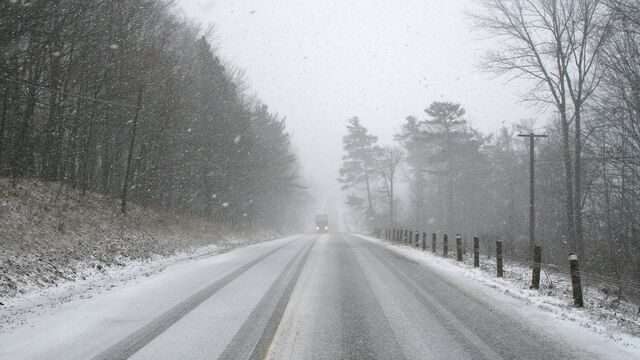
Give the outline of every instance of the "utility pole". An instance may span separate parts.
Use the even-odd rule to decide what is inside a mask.
[[[529,165],[530,185],[529,212],[529,250],[532,251],[535,245],[535,175],[534,167],[535,161],[535,155],[534,142],[535,138],[543,138],[548,136],[545,134],[534,134],[532,130],[529,134],[518,134],[517,137],[528,137],[530,142],[529,147],[530,167]]]

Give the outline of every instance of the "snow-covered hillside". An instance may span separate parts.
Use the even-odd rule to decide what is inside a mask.
[[[81,192],[56,183],[22,180],[13,188],[7,179],[0,179],[0,303],[6,303],[8,299],[29,292],[33,289],[45,288],[107,272],[125,265],[187,252],[219,251],[255,241],[272,238],[276,235],[263,231],[240,233],[215,225],[202,219],[168,214],[164,212],[131,204],[126,217],[119,216],[119,205],[118,200],[92,193],[81,196]]]

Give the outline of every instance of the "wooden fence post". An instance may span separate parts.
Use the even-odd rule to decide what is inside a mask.
[[[415,234],[415,240],[414,247],[419,247],[419,231],[416,231]]]
[[[437,234],[436,233],[432,233],[432,253],[436,253]]]
[[[502,242],[500,241],[496,241],[496,263],[497,277],[503,277],[503,261],[502,246]]]
[[[535,245],[534,248],[533,261],[533,265],[532,282],[529,289],[535,289],[535,290],[539,289],[540,282],[541,262],[541,248],[539,245]]]
[[[459,262],[463,261],[462,246],[462,238],[461,234],[456,234],[456,243],[457,257],[457,261],[459,261]]]
[[[478,237],[474,237],[473,240],[474,241],[473,246],[474,266],[475,267],[479,267],[479,239]]]
[[[408,244],[408,231],[406,228],[404,231],[404,243],[407,244]]]
[[[448,257],[448,235],[446,234],[444,234],[443,239],[443,255],[444,257]]]
[[[422,250],[425,251],[426,251],[426,236],[427,236],[426,232],[423,232],[422,235],[423,235],[422,240]]]
[[[583,301],[583,297],[581,283],[581,276],[579,268],[578,258],[576,254],[572,253],[569,255],[571,276],[573,292],[574,303],[575,307],[580,308],[584,306]]]

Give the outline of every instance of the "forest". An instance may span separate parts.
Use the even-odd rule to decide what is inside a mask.
[[[544,262],[565,264],[569,252],[578,254],[586,270],[618,279],[640,282],[640,3],[636,1],[484,0],[481,12],[469,14],[476,28],[498,41],[500,47],[487,52],[480,62],[486,72],[531,85],[523,99],[541,108],[545,120],[523,119],[512,125],[504,125],[494,133],[483,133],[469,124],[463,104],[446,101],[435,101],[425,105],[424,114],[407,117],[395,137],[395,144],[381,145],[374,134],[370,134],[359,118],[349,119],[343,143],[345,155],[339,178],[351,208],[373,227],[401,227],[436,233],[462,234],[466,237],[480,236],[487,245],[496,240],[504,241],[507,252],[522,259],[530,259],[532,244],[529,237],[529,134],[548,135],[535,140],[535,243],[542,246]]]
[[[259,225],[285,230],[296,225],[296,209],[305,196],[299,177],[299,165],[283,118],[273,113],[255,96],[249,95],[242,71],[221,60],[208,38],[210,33],[178,14],[171,1],[145,0],[49,0],[45,1],[0,1],[0,176],[10,178],[14,185],[24,179],[38,179],[85,192],[97,192],[119,200],[121,213],[125,216],[128,201],[165,210],[171,213],[190,214],[235,227]]]

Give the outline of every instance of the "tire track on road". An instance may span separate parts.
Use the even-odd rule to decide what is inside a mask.
[[[322,236],[319,236],[314,248],[314,252],[310,254],[302,271],[278,325],[264,360],[291,359],[296,359],[293,354],[298,335],[299,335],[302,323],[306,320],[300,313],[309,303],[308,296],[312,295],[310,288],[311,284],[318,280],[317,272],[318,252],[322,245],[321,240]],[[303,358],[301,354],[297,358]]]
[[[311,251],[318,237],[316,236],[311,243],[299,251],[287,264],[278,277],[267,291],[239,330],[218,359],[230,360],[235,359],[264,359],[267,353],[298,280]],[[256,335],[256,329],[263,329],[259,336]]]
[[[248,262],[237,269],[191,296],[163,313],[150,322],[92,358],[96,360],[123,359],[127,359],[154,339],[182,318],[187,314],[234,280],[273,254],[294,242],[299,240],[299,238],[286,243]]]
[[[435,315],[443,320],[442,322],[449,325],[452,330],[460,334],[464,340],[486,359],[502,359],[502,356],[492,349],[486,342],[473,332],[460,320],[413,279],[406,274],[395,264],[382,254],[383,249],[359,241],[359,244],[382,263],[395,277],[407,286],[411,293],[421,299],[423,303],[433,309]]]
[[[341,359],[407,359],[376,296],[366,276],[357,259],[361,254],[356,255],[348,235],[341,235],[340,240],[345,248],[338,252],[339,263],[342,268],[342,276],[338,279],[340,292],[342,299],[340,311],[342,319],[341,344]]]

